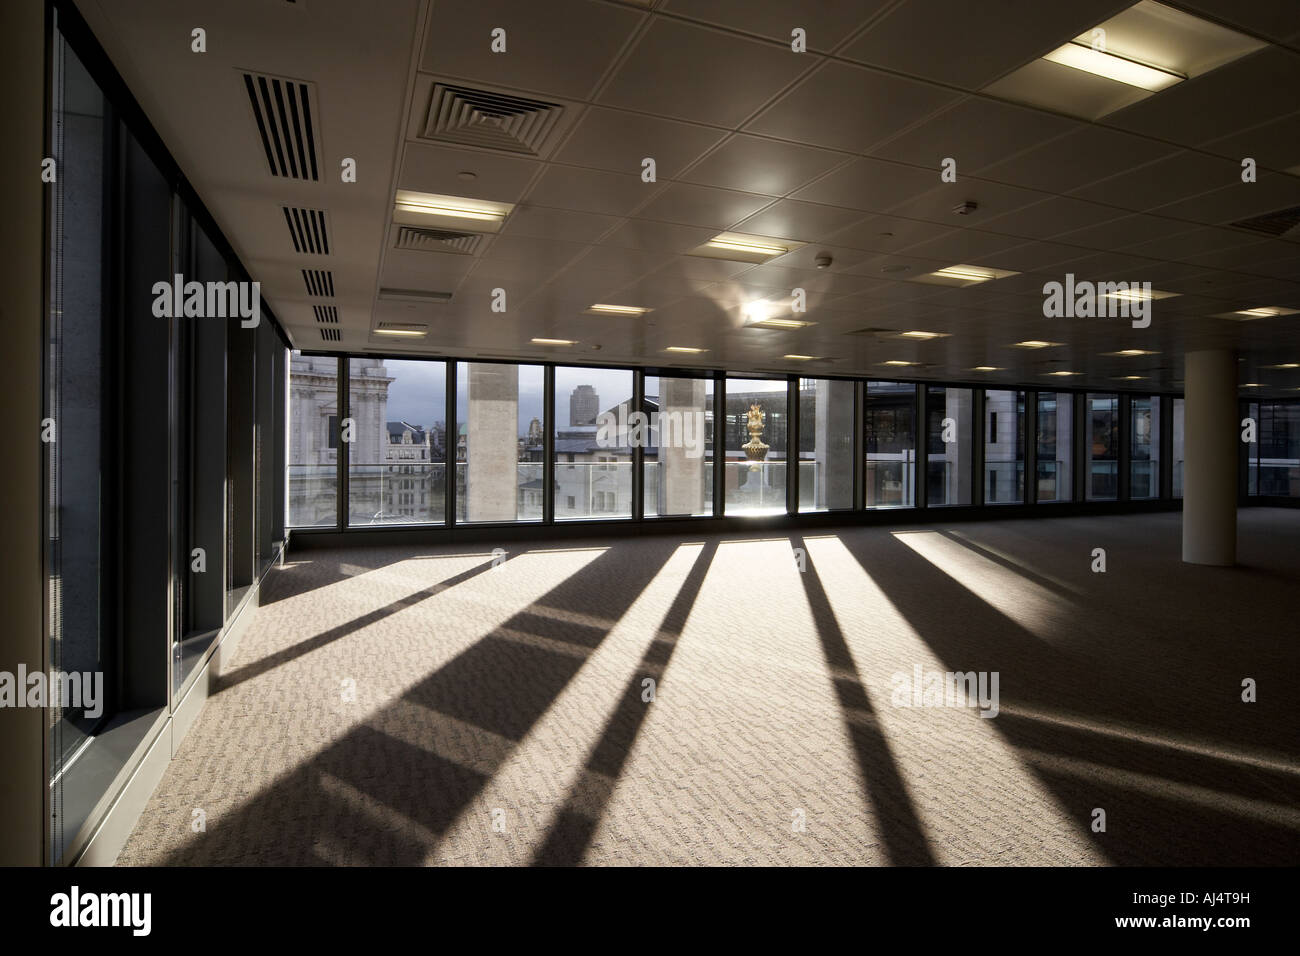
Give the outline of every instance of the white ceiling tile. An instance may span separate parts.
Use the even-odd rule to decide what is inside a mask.
[[[881,140],[921,120],[956,100],[959,95],[940,88],[877,71],[831,62],[806,79],[746,126],[745,130],[797,142],[861,153]]]
[[[784,48],[670,20],[656,20],[599,96],[600,104],[730,128],[735,128],[813,63],[809,56],[792,53],[788,46]]]
[[[698,163],[680,178],[688,182],[775,196],[784,196],[845,161],[848,157],[843,154],[742,134],[737,135]]]
[[[741,192],[676,183],[669,186],[644,208],[638,211],[638,217],[725,230],[771,202],[770,198]]]
[[[726,133],[717,129],[618,110],[593,107],[587,111],[555,158],[559,162],[642,176],[644,158],[654,158],[656,177],[662,180],[677,178],[680,171],[721,140]]]
[[[421,70],[517,89],[522,95],[545,93],[578,99],[587,98],[644,15],[625,7],[579,0],[549,0],[545,3],[517,3],[506,0],[438,0],[421,56]],[[492,53],[492,30],[499,28],[506,31],[506,52]]]

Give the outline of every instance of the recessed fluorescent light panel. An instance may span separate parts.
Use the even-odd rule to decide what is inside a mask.
[[[1014,342],[1013,347],[1029,349],[1037,349],[1061,346],[1063,343],[1038,340],[1027,340],[1015,343]]]
[[[978,366],[970,369],[970,371],[981,372],[988,372],[1000,370],[1003,370],[1003,367],[983,366]]]
[[[937,338],[948,337],[950,333],[944,333],[924,331],[905,331],[898,334],[900,338],[924,341],[932,340]]]
[[[1105,294],[1104,297],[1121,300],[1134,301],[1157,300],[1179,296],[1179,293],[1156,290],[1145,291],[1139,288],[1137,289],[1119,290]]]
[[[1143,64],[1075,40],[1045,55],[1047,60],[1146,90],[1156,92],[1183,81],[1185,77],[1180,74]]]
[[[992,268],[959,264],[941,269],[934,272],[918,276],[913,281],[948,286],[963,287],[1019,274],[1014,271],[996,269]]]
[[[644,307],[610,304],[594,304],[586,311],[593,314],[630,317],[641,316],[652,310]]]
[[[578,343],[574,340],[548,338],[532,338],[531,343],[536,345],[562,347],[563,346],[571,346]]]
[[[779,330],[794,330],[814,325],[811,321],[773,315],[775,311],[784,310],[785,306],[776,304],[766,299],[758,299],[745,304],[742,308],[745,327]]]
[[[1262,318],[1270,318],[1300,313],[1300,310],[1278,307],[1259,307],[1220,314],[1216,316],[1241,321],[1247,321]]]
[[[807,361],[816,360],[817,356],[794,354],[787,354],[782,357],[786,360],[795,361]]]
[[[427,325],[416,323],[397,323],[383,322],[376,328],[372,330],[372,334],[399,337],[422,337],[427,335],[428,329]]]
[[[984,88],[986,94],[1093,120],[1163,91],[1187,78],[1194,78],[1263,48],[1266,43],[1153,0],[1142,0]]]
[[[666,352],[685,354],[700,354],[706,352],[708,349],[689,347],[684,347],[672,346],[665,349]]]
[[[1134,357],[1155,355],[1160,353],[1151,350],[1133,349],[1126,349],[1113,352],[1103,353],[1110,356],[1125,357]]]
[[[802,242],[735,233],[722,233],[690,252],[690,255],[760,264],[785,254],[804,245]]]
[[[434,225],[456,230],[484,233],[496,233],[513,208],[512,204],[425,193],[399,189],[395,195],[393,222],[408,225]]]

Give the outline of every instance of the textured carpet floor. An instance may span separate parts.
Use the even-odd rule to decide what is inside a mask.
[[[1240,567],[1216,570],[1179,563],[1179,514],[857,529],[790,537],[647,538],[538,547],[515,544],[495,567],[490,548],[315,551],[294,556],[269,579],[257,616],[118,859],[120,864],[1294,864],[1300,861],[1300,709],[1297,705],[1300,511],[1243,510]],[[1000,713],[988,720],[969,707],[903,707],[896,688],[921,670],[998,672]],[[1258,702],[1241,702],[1243,679],[1257,681]],[[1106,549],[1106,573],[1093,573],[1093,548]],[[1094,832],[1095,810],[1105,811],[1105,832]]]

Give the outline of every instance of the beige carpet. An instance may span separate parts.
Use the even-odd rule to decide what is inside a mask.
[[[544,548],[504,544],[509,558],[494,567],[490,549],[361,549],[297,554],[271,578],[255,621],[119,857],[120,864],[748,864],[1294,864],[1300,860],[1300,709],[1297,705],[1300,512],[1254,509],[1241,512],[1241,567],[1206,569],[1179,563],[1179,514],[859,529],[792,537],[606,540]],[[900,707],[893,675],[921,670],[998,672],[1000,713],[988,720],[969,707]],[[1258,681],[1258,703],[1241,702],[1242,679]],[[1093,548],[1105,548],[1107,572],[1092,573]],[[1093,832],[1094,809],[1105,810],[1105,832]]]

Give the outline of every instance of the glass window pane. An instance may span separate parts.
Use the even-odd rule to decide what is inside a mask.
[[[1114,500],[1118,493],[1119,400],[1117,395],[1087,394],[1087,473],[1086,500]]]
[[[972,389],[929,386],[927,390],[928,447],[927,462],[927,501],[930,506],[967,505],[971,503],[972,455]]]
[[[854,382],[846,380],[800,379],[799,476],[799,511],[820,511],[853,508],[854,454]]]
[[[770,380],[729,378],[726,383],[725,442],[725,491],[724,506],[726,514],[773,514],[786,512],[787,384],[784,380]]]
[[[1173,461],[1172,492],[1174,498],[1183,498],[1184,440],[1184,398],[1173,399],[1172,446]]]
[[[112,406],[104,401],[104,372],[112,357],[104,337],[106,310],[103,300],[105,185],[105,104],[101,91],[62,37],[55,39],[52,133],[58,175],[51,190],[50,307],[46,347],[48,416],[54,422],[48,449],[47,576],[49,667],[55,672],[113,675],[112,652],[115,646],[111,616],[101,597],[117,567],[113,541],[102,492],[112,472],[104,454],[112,431]],[[51,774],[56,774],[111,711],[102,699],[97,713],[73,704],[50,707]],[[56,859],[64,850],[60,844],[54,848]]]
[[[1130,499],[1157,499],[1160,495],[1160,397],[1133,396],[1130,401]]]
[[[446,363],[434,361],[353,358],[349,366],[349,415],[354,423],[353,439],[349,447],[349,527],[445,522],[446,465]]]
[[[1258,494],[1275,496],[1300,497],[1300,403],[1265,403],[1260,406]]]
[[[632,441],[640,440],[638,422],[632,418],[634,375],[630,370],[557,367],[555,371],[556,419],[554,427],[554,513],[557,520],[588,518],[629,518],[632,513]],[[530,498],[532,489],[523,489],[520,494]]]
[[[865,408],[865,507],[870,508],[915,507],[915,419],[916,385],[903,383],[870,381],[866,385]]]
[[[1073,435],[1073,418],[1074,396],[1068,393],[1050,392],[1038,392],[1037,397],[1037,455],[1036,462],[1038,502],[1072,501]]]
[[[290,527],[331,527],[337,524],[337,498],[338,414],[337,393],[339,360],[333,357],[307,356],[294,352],[290,364],[289,446],[288,459],[288,523]]]
[[[986,390],[985,395],[985,478],[984,497],[985,503],[1023,503],[1025,498],[1025,392],[1013,390]]]
[[[457,454],[456,458],[457,520],[470,522],[535,521],[543,519],[544,484],[543,471],[544,439],[544,373],[543,366],[461,362],[457,367]]]
[[[644,458],[644,516],[712,516],[713,510],[714,387],[711,379],[646,376],[643,412],[650,422]]]
[[[1247,459],[1247,495],[1259,495],[1259,451],[1258,428],[1261,417],[1261,407],[1259,403],[1253,402],[1246,404],[1246,416],[1256,423],[1256,439],[1254,443],[1241,442],[1241,454]]]

